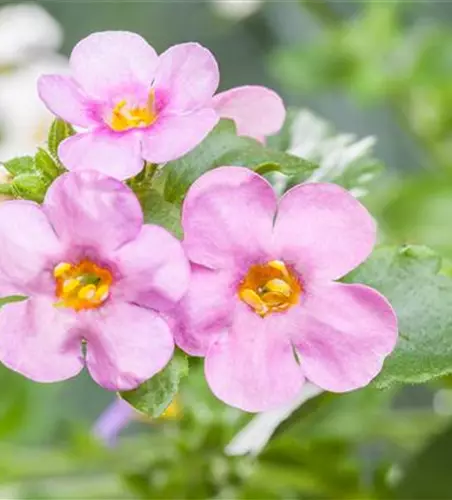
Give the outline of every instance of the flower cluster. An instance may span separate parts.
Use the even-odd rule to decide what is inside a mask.
[[[76,376],[85,365],[95,382],[109,390],[130,391],[163,370],[173,356],[175,344],[190,355],[205,357],[205,375],[214,395],[231,405],[254,412],[282,406],[298,396],[306,379],[328,391],[345,392],[367,385],[380,371],[397,340],[397,321],[391,306],[377,291],[359,284],[345,284],[337,281],[367,258],[375,244],[376,226],[370,214],[349,192],[333,183],[300,183],[279,199],[268,180],[245,166],[212,166],[212,170],[199,177],[185,195],[181,220],[184,237],[181,242],[165,228],[145,222],[142,205],[133,190],[135,177],[151,164],[159,169],[196,148],[223,117],[234,121],[238,135],[253,138],[256,147],[283,126],[285,108],[278,94],[261,86],[245,86],[216,94],[220,76],[214,55],[197,43],[179,44],[158,55],[142,37],[125,31],[92,34],[77,44],[70,58],[70,75],[43,75],[37,83],[40,97],[52,113],[78,130],[59,144],[58,159],[67,171],[54,179],[41,204],[22,199],[0,204],[0,297],[18,297],[0,310],[0,360],[7,366],[38,382],[52,382]]]

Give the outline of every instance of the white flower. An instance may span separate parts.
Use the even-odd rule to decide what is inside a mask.
[[[350,192],[358,197],[367,194],[367,190],[364,185],[373,178],[378,164],[372,157],[372,151],[376,141],[375,137],[369,136],[359,140],[353,134],[342,134],[334,135],[328,123],[307,110],[300,110],[293,120],[290,132],[290,144],[288,153],[310,160],[319,164],[319,168],[315,170],[307,182],[339,182],[344,183],[346,176],[353,185]]]
[[[41,101],[37,92],[37,80],[40,75],[46,73],[60,73],[67,68],[68,62],[63,56],[53,55],[10,73],[0,74],[0,162],[6,161],[16,156],[34,154],[37,146],[46,140],[48,130],[54,118]]]
[[[279,425],[285,420],[297,409],[309,400],[325,391],[310,383],[306,383],[303,388],[302,393],[291,403],[281,408],[259,414],[250,421],[231,441],[225,448],[225,454],[232,456],[239,456],[249,454],[256,456],[262,451]]]
[[[37,79],[43,73],[59,73],[67,68],[67,59],[54,53],[60,47],[63,36],[61,27],[45,10],[35,3],[25,3],[17,5],[10,5],[0,9],[0,162],[6,161],[12,157],[34,153],[37,145],[45,141],[48,129],[53,118],[39,99],[37,92]]]
[[[25,4],[12,5],[6,6],[0,9],[0,67],[6,67],[19,64],[26,60],[34,59],[36,55],[55,51],[60,47],[63,37],[62,30],[58,23],[42,8],[38,4],[32,3],[23,3]]]
[[[265,0],[212,0],[212,5],[216,14],[220,17],[236,20],[241,20],[250,16],[259,10],[263,4]]]

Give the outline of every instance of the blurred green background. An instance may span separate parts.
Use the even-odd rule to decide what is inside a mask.
[[[63,384],[37,385],[2,368],[0,372],[0,498],[154,498],[295,499],[452,498],[452,380],[440,380],[434,384],[381,391],[369,388],[344,396],[322,395],[294,413],[277,431],[274,438],[259,457],[227,457],[223,450],[231,439],[252,417],[216,402],[203,381],[201,366],[193,361],[189,378],[182,383],[179,399],[181,410],[177,418],[134,423],[122,434],[115,448],[109,449],[92,437],[90,427],[114,397],[97,387],[86,374]],[[61,25],[65,34],[61,53],[68,55],[75,42],[94,31],[124,29],[141,33],[159,52],[176,43],[195,39],[212,50],[220,63],[222,89],[245,84],[264,84],[279,90],[290,106],[307,108],[329,121],[337,131],[378,138],[374,153],[387,167],[364,200],[378,218],[385,242],[429,244],[448,260],[452,253],[452,2],[415,1],[276,1],[270,2],[158,1],[58,1],[40,2]]]

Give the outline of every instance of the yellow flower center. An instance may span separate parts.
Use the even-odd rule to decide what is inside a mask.
[[[148,98],[146,106],[140,107],[129,107],[126,99],[121,100],[113,109],[109,124],[112,130],[120,132],[135,128],[147,127],[151,125],[156,121],[157,117],[155,109],[155,98],[154,91],[151,91]]]
[[[110,289],[113,279],[111,272],[107,269],[100,267],[88,260],[84,260],[79,263],[74,265],[66,262],[62,262],[55,266],[53,273],[56,285],[56,295],[59,300],[55,305],[59,307],[65,307],[74,309],[76,311],[99,308],[108,298]]]
[[[284,311],[297,304],[302,290],[299,281],[293,272],[281,261],[275,260],[267,263],[254,265],[250,267],[244,279],[239,286],[238,293],[240,299],[248,305],[259,315],[263,317],[271,313]]]

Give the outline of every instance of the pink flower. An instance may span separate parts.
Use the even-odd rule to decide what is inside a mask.
[[[25,301],[5,305],[0,311],[0,360],[10,368],[36,381],[53,382],[76,376],[85,364],[94,380],[108,390],[127,390],[135,387],[161,370],[173,356],[173,333],[162,315],[182,297],[188,286],[189,266],[179,241],[161,227],[143,224],[142,210],[133,192],[120,182],[93,171],[64,174],[52,184],[42,206],[29,201],[9,201],[0,205],[0,289],[2,293],[22,295],[28,297]]]
[[[191,285],[174,318],[176,343],[189,354],[205,356],[206,379],[216,396],[230,405],[253,412],[271,409],[290,402],[298,395],[305,379],[328,391],[343,392],[365,386],[380,372],[384,359],[394,348],[397,338],[397,320],[389,302],[377,292],[367,286],[335,282],[366,259],[374,246],[376,231],[374,221],[364,207],[345,190],[335,184],[305,184],[293,188],[278,202],[270,184],[252,171],[238,167],[222,167],[205,174],[189,190],[183,209],[184,248],[192,264]]]
[[[111,447],[115,446],[120,433],[132,420],[137,413],[135,409],[124,400],[118,397],[105,410],[94,424],[93,435],[106,445]]]
[[[283,102],[279,96],[273,91],[267,88],[260,86],[243,86],[234,88],[216,95],[213,99],[213,103],[216,111],[223,118],[228,118],[234,120],[237,128],[238,135],[248,136],[264,142],[266,137],[277,133],[283,125],[286,114]]]
[[[196,43],[186,43],[174,46],[158,56],[153,48],[137,34],[126,32],[104,32],[90,35],[77,44],[70,57],[71,76],[48,75],[41,77],[38,86],[40,97],[55,115],[87,131],[67,139],[60,145],[59,154],[62,161],[69,170],[94,169],[122,180],[136,175],[143,168],[143,160],[153,163],[163,163],[181,157],[201,142],[217,123],[220,115],[236,120],[240,133],[259,138],[277,132],[284,122],[285,112],[281,99],[274,92],[262,87],[244,87],[235,89],[213,97],[219,83],[219,72],[216,60],[208,50]]]

